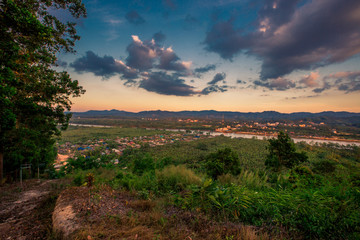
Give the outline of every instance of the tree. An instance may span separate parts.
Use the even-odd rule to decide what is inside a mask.
[[[236,152],[232,151],[232,149],[228,148],[223,148],[225,149],[220,149],[216,152],[214,153],[210,153],[206,158],[206,168],[209,175],[214,179],[223,174],[232,173],[230,174],[236,175],[240,173],[240,165],[239,158]]]
[[[26,162],[31,163],[47,161],[54,156],[54,137],[61,133],[58,127],[60,125],[62,129],[66,129],[71,115],[64,111],[70,111],[72,103],[70,97],[77,97],[85,92],[76,80],[72,80],[66,71],[60,72],[56,70],[57,55],[60,51],[73,53],[75,41],[79,39],[73,22],[63,22],[53,16],[58,10],[68,10],[73,18],[86,17],[86,11],[83,3],[79,0],[3,0],[0,4],[0,64],[0,112],[1,116],[0,125],[0,180],[3,176],[2,171],[4,157],[4,165],[7,170],[12,170],[18,168],[20,164]]]
[[[269,153],[267,156],[265,163],[266,167],[274,169],[275,171],[279,171],[283,165],[285,168],[292,168],[297,165],[303,162],[307,161],[308,158],[305,152],[300,153],[296,152],[295,144],[289,136],[289,135],[283,132],[279,132],[277,139],[273,138],[269,139],[269,145],[268,147]]]

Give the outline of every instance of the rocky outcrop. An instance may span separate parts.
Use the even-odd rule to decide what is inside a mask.
[[[68,199],[69,195],[67,192],[69,190],[66,190],[62,192],[57,200],[55,208],[52,217],[53,226],[53,230],[57,235],[62,237],[64,239],[70,239],[71,237],[80,227],[79,221],[76,216],[75,212],[71,203],[70,199]]]

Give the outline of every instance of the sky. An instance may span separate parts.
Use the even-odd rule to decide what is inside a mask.
[[[103,110],[115,109],[136,112],[150,110],[180,111],[185,110],[209,110],[250,112],[277,111],[285,113],[297,112],[347,111],[360,113],[360,0],[176,0],[84,0],[88,18],[76,20],[78,33],[82,39],[76,42],[76,54],[62,53],[58,55],[59,69],[69,72],[71,77],[79,81],[87,92],[79,98],[73,98],[72,111]],[[59,18],[65,21],[69,19],[68,14],[60,14]]]

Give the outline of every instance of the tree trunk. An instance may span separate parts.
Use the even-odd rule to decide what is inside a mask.
[[[3,152],[0,152],[0,184],[3,178]]]

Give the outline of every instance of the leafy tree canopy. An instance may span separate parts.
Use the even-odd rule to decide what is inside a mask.
[[[61,125],[62,129],[66,129],[71,115],[64,112],[71,109],[71,102],[70,97],[77,97],[85,92],[76,80],[72,80],[66,71],[56,71],[57,61],[56,54],[60,52],[74,52],[75,41],[79,39],[73,22],[64,22],[55,17],[56,12],[68,10],[73,19],[86,16],[86,11],[83,3],[79,0],[1,0],[0,5],[0,64],[0,112],[1,116],[0,125],[0,177],[1,179],[2,158],[5,158],[4,164],[7,171],[15,170],[22,163],[36,163],[47,161],[49,157],[53,158],[53,153],[54,136],[59,135],[60,131],[56,126]]]
[[[305,152],[298,153],[296,150],[295,144],[288,134],[283,132],[279,132],[277,139],[273,138],[269,139],[269,145],[268,147],[269,153],[267,156],[265,163],[266,167],[271,168],[276,171],[280,171],[281,167],[292,168],[303,162],[307,161],[308,158]]]

